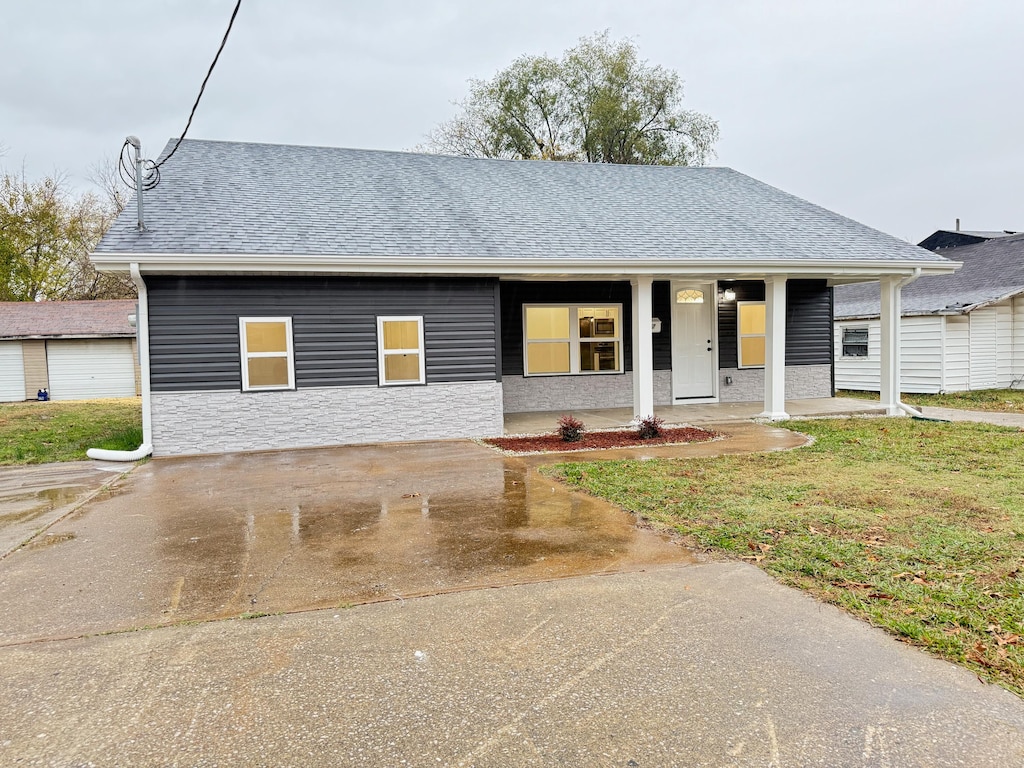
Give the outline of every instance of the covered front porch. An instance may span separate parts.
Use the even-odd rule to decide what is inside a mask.
[[[733,403],[706,403],[655,407],[654,412],[670,424],[705,424],[749,420],[763,415],[763,402],[737,402]],[[867,415],[886,415],[887,409],[881,402],[848,398],[834,397],[791,400],[785,402],[785,410],[791,418]],[[539,412],[506,413],[504,417],[504,434],[530,434],[555,431],[559,417],[566,411],[543,411]],[[605,409],[576,409],[568,412],[582,421],[590,429],[605,429],[629,426],[635,417],[632,408],[609,408]]]

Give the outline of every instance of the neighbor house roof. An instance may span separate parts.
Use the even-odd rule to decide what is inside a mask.
[[[991,231],[969,230],[961,230],[957,229],[951,230],[939,229],[917,244],[923,248],[934,251],[946,250],[976,244],[983,241],[1018,234],[1018,231],[1008,230]]]
[[[129,315],[135,314],[136,304],[135,300],[97,300],[87,301],[0,302],[0,338],[7,339],[32,338],[72,338],[135,337],[135,328],[129,324]]]
[[[526,261],[584,263],[694,262],[905,263],[946,270],[951,264],[936,255],[844,217],[727,168],[644,166],[479,159],[415,153],[187,140],[161,169],[161,183],[144,195],[146,232],[137,231],[135,205],[129,205],[101,241],[92,259],[103,268],[124,268],[131,261],[161,265],[246,264],[269,270],[281,264],[470,263],[496,272]]]
[[[956,248],[956,258],[964,264],[956,274],[922,277],[902,289],[902,315],[920,315],[940,313],[964,313],[1024,292],[1024,233],[994,239]],[[837,286],[834,295],[834,315],[836,319],[870,317],[877,317],[880,313],[880,296],[878,283]]]

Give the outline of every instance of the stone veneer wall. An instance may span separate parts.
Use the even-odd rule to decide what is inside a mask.
[[[502,389],[500,382],[484,381],[404,387],[327,387],[282,391],[247,392],[233,391],[156,392],[152,394],[152,420],[154,455],[161,456],[434,439],[499,436],[503,431]]]
[[[785,372],[785,396],[787,400],[832,397],[832,371],[830,365],[807,365],[803,366],[787,366]],[[734,368],[719,370],[719,402],[750,402],[764,400],[764,368],[738,369]],[[728,385],[724,382],[727,376],[732,377],[732,384]]]
[[[512,413],[633,407],[632,373],[614,375],[595,375],[530,377],[507,375],[503,377],[502,383],[505,412]],[[671,371],[654,371],[655,405],[671,405]]]
[[[612,375],[537,377],[505,376],[502,382],[506,412],[560,411],[632,407],[632,375],[628,373],[623,375]],[[807,366],[786,366],[786,399],[805,399],[832,396],[832,373],[830,365],[811,365]],[[721,369],[719,373],[719,402],[756,402],[764,399],[764,370],[759,369]],[[671,371],[655,371],[655,405],[671,405]],[[732,377],[733,384],[725,385],[726,376]]]

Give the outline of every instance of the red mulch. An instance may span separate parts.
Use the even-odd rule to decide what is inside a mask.
[[[482,442],[512,453],[559,452],[660,445],[701,442],[709,441],[718,436],[715,432],[694,427],[677,427],[675,428],[662,428],[660,437],[648,439],[641,439],[634,430],[626,430],[584,432],[582,440],[575,442],[564,442],[558,434],[548,434],[532,436],[489,438]]]

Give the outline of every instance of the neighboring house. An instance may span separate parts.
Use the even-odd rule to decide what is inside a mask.
[[[665,404],[763,400],[766,418],[786,418],[785,399],[832,396],[831,285],[880,279],[890,301],[900,279],[916,272],[947,274],[955,264],[726,168],[639,166],[475,159],[406,153],[186,140],[161,170],[162,181],[145,195],[145,231],[138,231],[135,206],[129,205],[91,256],[99,269],[131,271],[139,287],[144,433],[157,455],[501,434],[505,412],[553,411],[593,408],[629,407],[642,416]]]
[[[921,278],[906,286],[902,292],[901,353],[902,362],[901,379],[904,392],[933,393],[1020,386],[1024,378],[1024,233],[984,240],[941,251],[964,265],[955,274]],[[881,359],[878,292],[867,285],[848,285],[835,288],[835,371],[837,388],[878,391]]]
[[[0,402],[35,400],[39,391],[45,389],[52,400],[69,400],[136,396],[140,391],[136,333],[128,318],[137,311],[134,300],[100,300],[57,302],[0,302]]]

